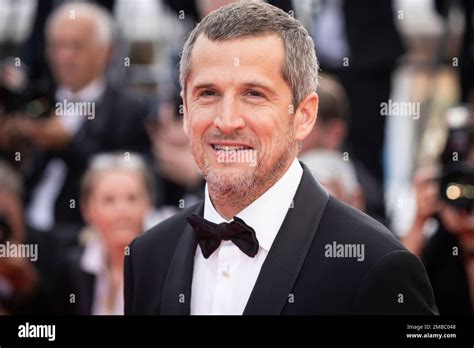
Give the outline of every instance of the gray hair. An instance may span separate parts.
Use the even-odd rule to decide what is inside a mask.
[[[312,38],[300,22],[282,10],[269,4],[255,1],[247,1],[232,4],[222,7],[206,16],[194,29],[190,34],[183,48],[180,64],[180,79],[181,89],[185,92],[186,83],[191,71],[191,56],[193,47],[198,37],[203,34],[209,39],[215,41],[225,41],[243,37],[261,36],[275,33],[283,40],[285,51],[285,62],[282,68],[283,76],[291,88],[295,107],[310,93],[316,91],[318,84],[318,64]]]
[[[3,161],[0,161],[0,191],[9,192],[18,198],[21,199],[23,192],[23,185],[22,180],[18,172],[14,169],[7,163]]]
[[[95,4],[84,2],[73,1],[64,3],[54,10],[52,14],[48,18],[46,24],[46,35],[51,29],[52,25],[61,19],[67,18],[72,20],[76,18],[87,18],[95,25],[95,36],[100,44],[104,46],[110,45],[114,38],[114,22],[110,13],[104,8]]]
[[[106,172],[113,171],[120,171],[125,170],[135,172],[140,175],[151,203],[154,203],[154,180],[151,172],[143,157],[138,154],[126,152],[124,153],[104,153],[95,155],[92,159],[89,166],[84,175],[81,182],[81,192],[80,190],[81,201],[88,201],[93,190],[94,182],[97,176]]]

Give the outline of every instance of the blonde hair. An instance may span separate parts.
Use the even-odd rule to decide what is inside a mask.
[[[95,155],[92,159],[90,164],[82,179],[80,195],[81,201],[85,202],[89,199],[92,192],[95,180],[97,176],[105,172],[113,171],[128,170],[135,172],[142,178],[146,192],[152,204],[154,201],[154,183],[153,176],[148,166],[140,154],[126,152],[128,153],[106,153]]]

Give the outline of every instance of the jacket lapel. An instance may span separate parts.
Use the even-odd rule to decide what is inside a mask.
[[[293,207],[289,209],[287,214],[274,242],[266,258],[243,314],[248,315],[280,315],[287,301],[314,238],[327,203],[329,197],[327,192],[314,178],[306,166],[301,163],[303,168],[303,175],[299,186],[295,195]]]
[[[197,244],[194,232],[191,226],[186,222],[184,230],[179,240],[172,258],[164,286],[161,304],[161,315],[189,315],[190,311],[191,289],[194,264],[194,260]],[[204,204],[202,203],[197,205],[195,211],[189,212],[203,215]]]

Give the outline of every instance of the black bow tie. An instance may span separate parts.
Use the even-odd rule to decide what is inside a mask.
[[[241,250],[250,257],[254,257],[257,253],[259,248],[259,244],[255,232],[252,227],[249,226],[241,219],[235,216],[233,221],[229,223],[224,222],[219,224],[211,222],[196,214],[192,214],[187,217],[188,221],[194,229],[198,243],[199,244],[204,257],[207,259],[219,246],[222,240],[230,240]]]

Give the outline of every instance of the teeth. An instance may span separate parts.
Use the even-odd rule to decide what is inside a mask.
[[[249,147],[243,146],[227,146],[213,145],[214,148],[219,151],[237,151],[242,150],[249,149]]]

